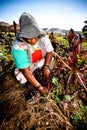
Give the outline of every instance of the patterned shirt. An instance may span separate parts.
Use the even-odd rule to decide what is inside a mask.
[[[27,43],[23,42],[18,42],[20,41],[15,40],[12,45],[12,54],[14,58],[15,63],[17,68],[20,69],[29,67],[31,62],[34,63],[41,59],[43,56],[43,46],[42,49],[40,45],[37,40],[37,43],[35,45],[31,45]],[[49,39],[48,36],[43,37],[41,38],[43,45],[44,43],[44,48],[46,51],[47,52],[52,52],[53,50],[53,48]],[[30,53],[32,57],[32,59],[29,59],[29,55]],[[28,49],[29,46],[29,50]],[[29,51],[29,53],[27,52]]]

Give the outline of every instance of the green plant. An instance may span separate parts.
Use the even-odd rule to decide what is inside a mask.
[[[83,32],[83,37],[84,35],[87,39],[87,30],[86,30]]]
[[[82,58],[80,57],[81,47],[82,40],[80,35],[78,32],[75,36],[74,33],[75,32],[71,30],[73,29],[71,29],[67,37],[69,44],[69,51],[70,49],[69,53],[68,62],[64,61],[62,57],[61,58],[60,54],[56,53],[55,52],[54,57],[58,58],[63,64],[63,65],[67,67],[71,72],[69,75],[67,82],[66,88],[66,92],[67,94],[70,86],[70,84],[73,79],[73,77],[77,77],[74,79],[76,79],[74,83],[76,83],[77,86],[77,81],[79,85],[80,84],[85,90],[87,93],[86,80],[84,76],[85,72],[85,71],[87,68],[87,66],[83,66],[84,60],[86,59],[87,55],[82,56]],[[71,41],[74,37],[73,43],[73,45]]]
[[[56,51],[59,55],[65,57],[63,56],[67,56],[67,53],[66,54],[65,51],[68,52],[67,51],[69,47],[67,40],[68,39],[65,39],[61,36],[56,36],[55,40],[56,38],[56,43],[57,47]]]
[[[6,45],[2,46],[4,45],[0,46],[0,72],[4,73],[2,72],[4,71],[8,71],[9,68],[9,70],[13,68],[14,68],[15,64],[12,56],[11,51],[9,46],[4,46]],[[0,75],[1,75],[1,74],[0,73]]]
[[[53,77],[52,79],[52,83],[56,85],[56,89],[54,93],[53,92],[52,96],[57,104],[58,103],[60,102],[60,97],[59,99],[58,95],[61,94],[61,84],[59,82],[57,77]]]
[[[0,60],[4,60],[9,62],[10,61],[12,60],[13,62],[13,58],[11,54],[9,46],[8,48],[4,46],[0,46]]]
[[[87,126],[87,106],[82,107],[84,106],[82,106],[80,109],[80,110],[73,111],[75,112],[71,115],[72,123],[74,125],[79,125],[77,124],[81,125],[86,124]]]
[[[65,97],[66,101],[70,102],[71,100],[71,99],[70,95],[65,95]]]
[[[82,51],[86,51],[87,49],[87,41],[82,43],[82,48],[81,49]]]

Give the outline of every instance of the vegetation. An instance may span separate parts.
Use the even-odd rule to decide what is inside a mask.
[[[56,103],[59,103],[60,101],[59,95],[60,95],[62,91],[61,90],[61,85],[58,80],[58,78],[54,77],[53,76],[52,83],[56,85],[56,89],[52,94],[52,96]]]
[[[9,44],[9,41],[11,45],[12,38],[11,40],[12,36],[13,38],[13,33],[9,38],[8,32],[6,35],[5,33],[2,37],[3,40],[6,40],[4,42],[6,43],[1,44],[0,47],[0,76],[8,71],[9,71],[13,68],[14,68],[15,65],[14,62],[11,52],[11,48]],[[10,37],[10,41],[9,40]]]
[[[77,130],[79,128],[80,129],[86,130],[86,127],[87,127],[87,106],[85,106],[83,107],[82,105],[81,108],[79,110],[74,111],[74,113],[71,116],[72,123],[76,127]],[[85,125],[84,125],[85,124]],[[85,126],[85,127],[84,127]]]
[[[84,21],[85,25],[86,24],[82,29],[83,36],[87,39],[87,21]]]
[[[87,126],[87,94],[86,90],[87,84],[87,53],[85,53],[87,50],[87,41],[85,40],[84,39],[81,45],[81,51],[80,55],[75,55],[75,68],[74,72],[73,70],[69,63],[69,45],[66,37],[63,37],[56,34],[54,34],[54,39],[50,39],[52,42],[54,49],[56,53],[54,53],[54,69],[52,70],[50,79],[48,82],[47,80],[42,78],[42,72],[39,71],[41,70],[36,70],[35,74],[38,80],[44,85],[49,87],[49,92],[48,96],[44,95],[43,97],[39,97],[39,101],[37,96],[34,100],[30,99],[27,101],[25,101],[23,96],[24,95],[20,96],[23,91],[27,89],[26,85],[24,86],[20,86],[18,82],[14,79],[14,77],[11,73],[11,71],[13,75],[13,69],[15,66],[12,55],[11,54],[11,43],[14,37],[12,33],[10,38],[8,34],[3,34],[2,38],[4,41],[3,43],[1,39],[0,46],[0,78],[1,76],[0,83],[1,87],[0,88],[0,112],[1,110],[0,117],[1,117],[0,122],[1,126],[1,130],[6,129],[14,129],[16,128],[17,130],[22,129],[24,130],[29,129],[35,129],[36,127],[36,130],[43,128],[43,129],[47,128],[48,129],[57,129],[61,130],[68,129],[73,130],[75,127],[75,130],[86,130]],[[32,101],[37,101],[36,104]]]

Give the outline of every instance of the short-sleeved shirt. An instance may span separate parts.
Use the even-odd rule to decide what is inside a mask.
[[[44,48],[46,51],[47,52],[52,52],[53,50],[52,44],[51,43],[48,37],[49,36],[45,36],[41,38],[42,44],[43,44],[45,45],[41,48],[41,47],[38,42],[37,40],[37,43],[35,45],[31,45],[27,43],[23,42],[19,42],[19,41],[15,39],[13,42],[12,47],[12,54],[17,68],[20,69],[26,68],[30,66],[31,62],[34,63],[41,59],[43,56],[43,48],[44,46]],[[33,59],[29,59],[29,54],[31,54],[32,58]],[[28,48],[29,46],[29,50]],[[31,52],[28,52],[29,51]]]

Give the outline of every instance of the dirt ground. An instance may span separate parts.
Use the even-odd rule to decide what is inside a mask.
[[[52,98],[50,91],[48,95],[41,96],[37,91],[37,94],[31,97],[27,97],[29,95],[26,95],[27,98],[23,95],[23,92],[28,89],[27,84],[23,85],[20,85],[16,80],[12,71],[4,75],[3,76],[0,80],[1,84],[0,82],[0,130],[74,130],[74,126],[71,125],[70,120],[70,115],[73,111],[75,109],[79,109],[79,105],[83,105],[83,101],[81,99],[77,100],[74,98],[76,97],[76,93],[73,94],[72,99],[75,99],[75,100],[72,101],[72,105],[71,103],[63,102],[62,100],[58,106]],[[83,98],[84,102],[87,103],[85,100],[86,98],[87,100],[85,93],[84,95],[84,90],[82,90]],[[40,72],[39,75],[41,78]],[[45,85],[44,79],[43,82]]]
[[[58,67],[52,70],[51,75],[51,79],[54,77],[57,77],[62,85],[62,94],[58,95],[59,96],[61,101],[58,103],[57,104],[52,95],[52,94],[56,95],[56,85],[54,85],[50,79],[49,83],[42,75],[42,71],[38,70],[35,71],[35,76],[40,83],[44,86],[46,86],[46,87],[50,85],[50,89],[48,94],[46,95],[41,95],[36,91],[31,90],[31,95],[30,92],[30,87],[32,87],[32,86],[28,84],[20,85],[17,81],[14,76],[14,71],[12,68],[12,70],[2,74],[0,78],[0,130],[82,130],[86,130],[87,126],[87,122],[84,124],[82,125],[86,126],[82,128],[80,124],[81,122],[79,123],[77,129],[76,129],[74,125],[72,125],[72,122],[70,117],[74,110],[79,110],[81,106],[87,106],[87,93],[81,85],[74,86],[74,78],[71,83],[73,90],[71,90],[67,93],[70,95],[71,99],[70,101],[66,101],[64,97],[65,95],[65,91],[68,74],[71,73],[60,63]],[[4,68],[3,70],[5,71],[8,69],[6,68],[5,67],[5,63],[3,64]],[[87,84],[87,69],[86,71],[86,86]],[[85,52],[84,55],[87,55],[87,52]],[[62,71],[62,67],[64,68]],[[85,115],[87,115],[86,112]]]
[[[40,96],[38,93],[35,97],[28,99],[30,100],[25,100],[25,96],[24,98],[23,93],[27,88],[25,86],[21,85],[18,83],[13,75],[13,73],[9,73],[3,77],[1,81],[2,83],[0,89],[0,122],[1,124],[0,129],[3,130],[23,130],[27,130],[33,129],[37,130],[54,129],[52,130],[59,129],[72,129],[72,125],[70,124],[68,120],[63,114],[59,108],[54,101],[54,100],[51,99],[49,94],[45,96]]]

